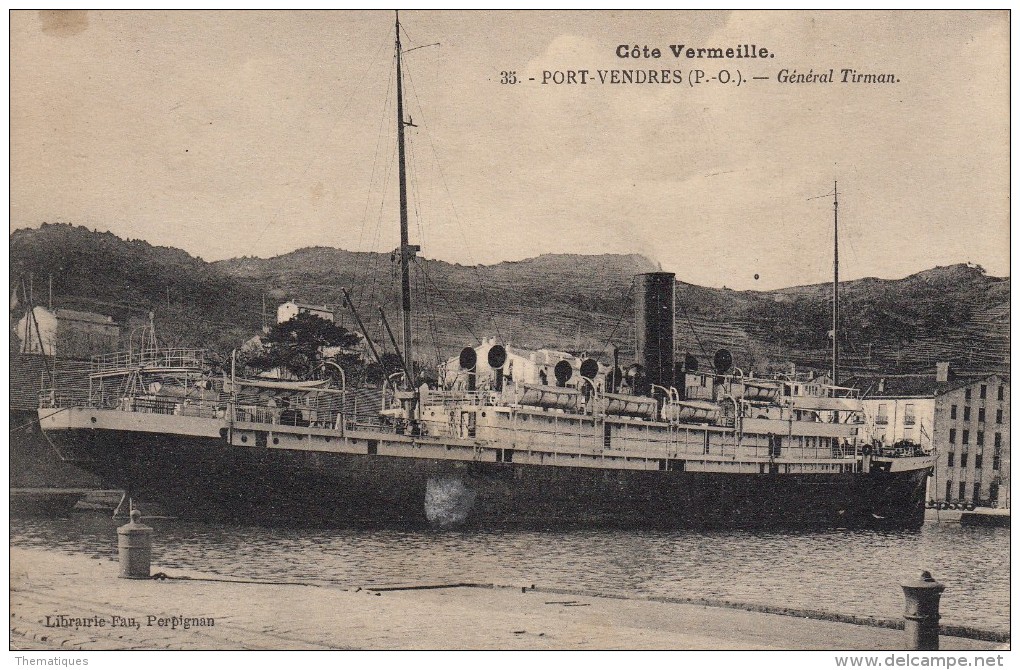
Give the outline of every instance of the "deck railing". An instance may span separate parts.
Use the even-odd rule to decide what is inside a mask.
[[[92,356],[92,374],[125,371],[140,368],[201,369],[204,365],[206,349],[171,348],[167,349],[127,351]]]
[[[90,406],[88,399],[88,389],[80,390],[76,389],[66,390],[64,389],[58,390],[52,389],[45,389],[39,393],[39,407],[45,409],[77,407],[86,407]]]
[[[433,390],[428,391],[427,403],[432,404],[440,404],[444,406],[471,406],[494,405],[498,396],[495,392],[487,391],[474,391],[452,390],[447,391]],[[392,404],[392,400],[387,397],[387,401]]]

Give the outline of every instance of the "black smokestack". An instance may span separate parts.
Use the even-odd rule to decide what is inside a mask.
[[[635,361],[643,367],[647,383],[667,387],[674,385],[674,340],[675,296],[675,273],[658,272],[636,275],[637,293],[635,309],[636,344]]]

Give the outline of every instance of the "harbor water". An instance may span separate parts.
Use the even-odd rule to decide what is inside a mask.
[[[946,585],[942,608],[942,623],[1009,632],[1009,532],[1007,528],[969,528],[951,523],[928,523],[920,531],[716,531],[630,532],[623,531],[489,532],[299,529],[226,526],[153,518],[144,521],[155,528],[152,562],[162,569],[192,570],[232,577],[352,586],[411,584],[488,583],[588,590],[624,596],[702,598],[890,619],[902,617],[903,597],[899,584],[927,569]],[[98,512],[77,512],[58,518],[12,518],[11,546],[30,547],[114,560],[117,552],[116,527],[125,522]]]

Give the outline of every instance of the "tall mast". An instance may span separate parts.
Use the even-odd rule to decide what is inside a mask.
[[[409,244],[405,155],[404,127],[413,124],[404,121],[402,87],[402,59],[400,33],[399,12],[396,12],[396,70],[398,152],[399,168],[400,232],[401,238],[400,252],[402,313],[404,366],[406,371],[413,371],[413,361],[411,335],[411,301],[409,261],[421,247]],[[409,377],[406,381],[409,386],[414,386],[414,380]]]
[[[839,363],[839,349],[838,338],[839,316],[839,254],[838,231],[838,195],[837,182],[834,181],[833,204],[834,210],[834,268],[833,291],[832,332],[832,385],[838,385]]]

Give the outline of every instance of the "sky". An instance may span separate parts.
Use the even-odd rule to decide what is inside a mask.
[[[412,243],[421,243],[424,256],[470,265],[528,258],[544,253],[642,253],[691,284],[762,290],[832,280],[833,182],[838,180],[841,276],[897,278],[938,265],[975,262],[994,275],[1009,275],[1008,13],[1002,12],[401,12],[407,128]],[[64,221],[184,250],[210,261],[239,256],[267,257],[314,245],[387,252],[398,246],[393,17],[389,12],[11,12],[11,18],[11,229]],[[681,70],[682,84],[541,84],[544,71]],[[894,84],[779,83],[780,71],[826,73],[829,69],[894,74]],[[674,59],[670,44],[726,48],[749,43],[769,49],[772,59]],[[661,58],[618,58],[620,44],[660,47]],[[742,77],[743,84],[687,83],[698,68],[709,78]],[[502,72],[516,72],[517,84],[501,84]]]

